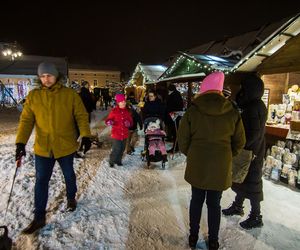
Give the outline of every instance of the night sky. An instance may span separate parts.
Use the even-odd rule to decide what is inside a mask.
[[[1,22],[0,41],[17,41],[21,46],[24,54],[67,57],[71,63],[79,63],[112,66],[126,72],[131,72],[139,61],[144,63],[151,64],[163,63],[166,59],[180,50],[185,50],[200,45],[209,41],[229,36],[245,33],[259,27],[264,24],[276,21],[300,12],[300,1],[294,0],[276,1],[241,1],[237,4],[232,1],[179,1],[144,1],[136,2],[127,0],[119,3],[111,0],[101,1],[83,1],[79,4],[50,1],[48,0],[30,4],[22,5],[14,3],[10,5],[1,3]]]

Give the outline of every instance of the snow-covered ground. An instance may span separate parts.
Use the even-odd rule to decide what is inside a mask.
[[[64,213],[66,203],[64,182],[60,168],[56,166],[50,182],[50,191],[48,204],[47,225],[37,234],[25,236],[19,233],[32,220],[34,180],[34,158],[32,152],[33,136],[27,146],[27,154],[19,171],[14,187],[11,201],[5,221],[4,215],[15,167],[14,157],[15,147],[14,143],[18,119],[17,111],[0,112],[0,224],[8,225],[10,234],[17,249],[189,249],[187,239],[189,230],[188,211],[191,192],[189,184],[184,181],[185,159],[183,155],[175,155],[174,159],[169,159],[166,170],[162,170],[159,163],[151,165],[151,169],[147,169],[145,162],[141,162],[140,155],[143,145],[143,138],[139,143],[135,155],[125,156],[122,167],[109,168],[107,160],[110,151],[109,128],[105,128],[101,119],[105,116],[105,112],[96,112],[92,124],[93,131],[98,133],[100,138],[104,143],[102,148],[92,147],[85,159],[76,159],[75,163],[78,185],[78,207],[76,211],[71,213]],[[228,218],[222,216],[220,234],[220,249],[259,249],[300,249],[300,193],[284,186],[265,180],[264,185],[265,200],[262,204],[264,227],[247,231],[240,228],[238,223],[246,218],[250,208],[249,201],[245,205],[246,214],[243,219],[236,216]],[[201,232],[197,247],[199,249],[206,249],[204,241],[207,235],[207,211],[205,205],[201,222]],[[227,207],[232,201],[234,194],[230,189],[223,193],[222,207]]]

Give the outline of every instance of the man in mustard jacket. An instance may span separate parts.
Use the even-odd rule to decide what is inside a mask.
[[[60,75],[55,65],[48,62],[44,62],[38,65],[38,74],[41,84],[41,88],[33,90],[28,94],[20,119],[16,140],[16,160],[20,160],[22,156],[25,156],[25,146],[32,132],[35,127],[35,141],[34,146],[35,160],[36,178],[34,200],[34,218],[27,228],[23,229],[23,233],[30,234],[45,225],[46,221],[45,216],[48,197],[48,186],[53,170],[55,162],[58,161],[63,173],[66,185],[67,201],[67,210],[74,211],[77,205],[75,197],[77,191],[76,178],[73,167],[73,158],[78,146],[77,138],[78,138],[77,126],[79,129],[85,149],[89,149],[91,145],[90,136],[90,131],[88,119],[88,114],[78,94],[71,88],[64,87],[60,81]]]

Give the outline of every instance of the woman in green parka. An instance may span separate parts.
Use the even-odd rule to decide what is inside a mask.
[[[185,180],[192,185],[192,195],[189,214],[190,218],[190,228],[189,243],[190,247],[195,247],[198,240],[199,226],[202,208],[205,198],[208,208],[208,238],[209,249],[219,249],[218,235],[220,225],[221,211],[220,202],[223,191],[230,187],[232,183],[232,157],[238,154],[245,144],[245,134],[242,121],[237,109],[233,105],[232,103],[223,96],[222,92],[224,81],[224,74],[221,72],[214,72],[206,77],[202,82],[199,95],[194,101],[183,117],[180,124],[178,134],[178,140],[180,151],[184,153],[187,157],[187,164],[185,174]]]
[[[19,161],[25,154],[25,146],[32,132],[35,127],[35,141],[34,146],[36,177],[34,197],[34,219],[22,232],[29,235],[45,225],[46,221],[46,208],[48,197],[48,188],[54,165],[57,160],[63,172],[66,185],[67,205],[67,210],[74,211],[76,208],[76,201],[75,197],[77,192],[76,179],[73,167],[74,152],[78,149],[78,137],[77,126],[79,130],[86,151],[91,146],[88,116],[83,103],[78,94],[70,88],[65,87],[61,84],[58,70],[54,64],[48,62],[44,62],[38,65],[38,75],[41,82],[41,88],[32,90],[28,95],[21,115],[16,140],[16,161]]]

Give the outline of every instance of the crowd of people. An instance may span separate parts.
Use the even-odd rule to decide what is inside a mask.
[[[161,140],[153,141],[149,148],[149,154],[154,155],[156,149],[161,149],[163,156],[167,153],[175,153],[180,150],[187,158],[187,164],[185,174],[185,179],[191,186],[191,197],[189,213],[190,225],[190,232],[188,240],[190,247],[195,247],[198,240],[202,207],[205,200],[208,208],[208,245],[210,250],[219,248],[219,241],[218,237],[220,225],[221,212],[226,216],[236,215],[243,216],[243,203],[245,199],[249,199],[251,203],[251,211],[248,219],[240,223],[241,227],[248,229],[263,226],[260,203],[263,199],[262,180],[262,169],[264,153],[264,125],[266,121],[267,111],[265,106],[261,99],[263,93],[264,85],[261,79],[255,75],[251,75],[242,80],[240,90],[235,100],[230,100],[230,96],[224,96],[223,92],[225,75],[221,72],[214,72],[204,78],[197,96],[190,107],[186,110],[183,116],[183,99],[173,83],[168,85],[168,94],[165,100],[153,89],[149,89],[144,99],[144,104],[140,110],[136,110],[137,101],[132,92],[127,95],[120,93],[116,94],[114,98],[116,105],[110,111],[105,121],[106,125],[111,127],[112,148],[109,158],[109,167],[122,166],[122,159],[125,149],[127,154],[132,154],[135,150],[135,145],[138,139],[138,128],[145,131],[147,135],[166,136],[172,143],[172,148],[166,151]],[[96,107],[96,100],[89,90],[87,84],[83,84],[76,92],[70,88],[64,87],[60,80],[60,74],[53,63],[43,62],[38,67],[37,73],[40,80],[40,88],[31,91],[27,96],[21,116],[16,139],[16,161],[20,160],[26,154],[25,146],[34,128],[36,133],[34,146],[36,177],[34,197],[34,218],[28,227],[22,231],[26,234],[31,234],[45,225],[49,183],[55,162],[59,163],[66,182],[67,208],[73,212],[76,208],[76,178],[73,167],[73,159],[79,149],[86,153],[91,148],[91,134],[89,124],[91,120],[91,113]],[[251,150],[254,156],[251,161],[248,173],[243,183],[232,183],[232,160],[242,149]],[[221,210],[220,204],[222,192],[230,187],[236,194],[235,200],[228,208]],[[82,139],[78,146],[78,136]],[[147,118],[158,118],[153,120]]]

